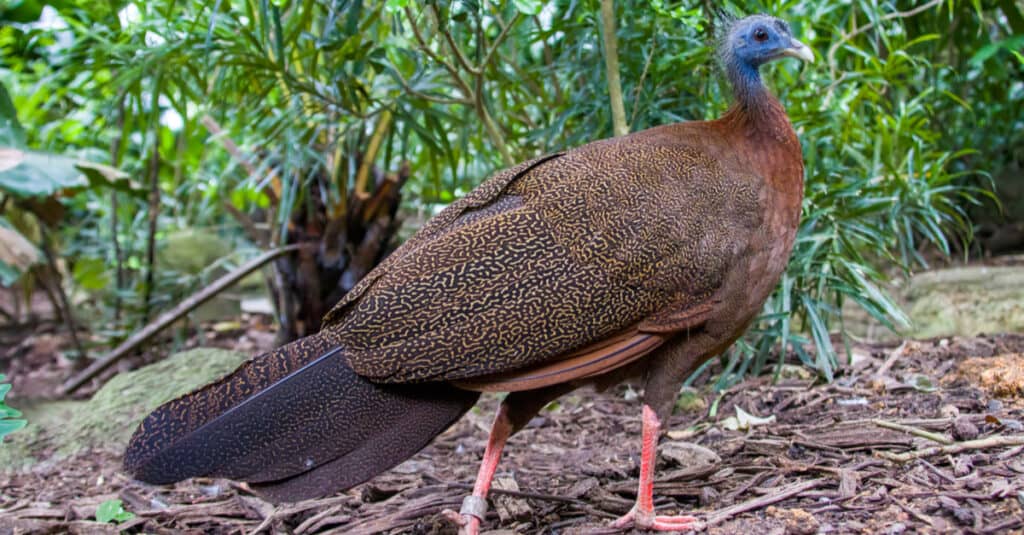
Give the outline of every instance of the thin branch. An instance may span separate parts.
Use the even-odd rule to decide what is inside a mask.
[[[40,246],[48,263],[48,269],[39,270],[40,273],[45,274],[41,282],[46,286],[52,286],[55,295],[59,303],[58,312],[62,315],[79,359],[84,362],[86,354],[77,333],[78,326],[61,280],[61,276],[57,266],[56,257],[50,245],[51,240],[46,224],[41,220],[37,220],[41,235]]]
[[[765,507],[826,484],[827,479],[821,478],[792,484],[778,489],[770,494],[728,507],[712,513],[705,520],[706,526],[712,526],[723,522],[736,515]]]
[[[601,8],[605,50],[605,59],[607,80],[612,114],[614,136],[622,136],[628,134],[628,127],[626,123],[621,84],[619,73],[619,66],[616,41],[615,16],[613,0],[601,0]]]
[[[645,79],[649,72],[653,57],[657,48],[657,34],[652,36],[651,43],[651,49],[645,60],[645,63],[640,77],[634,90],[634,99],[632,107],[632,112],[629,124],[631,128],[635,125],[636,118],[638,114],[640,97]]]
[[[510,29],[518,23],[522,14],[518,10],[512,20],[506,25],[502,29],[491,46],[481,63],[479,69],[481,73],[484,71],[495,55],[496,52],[500,46],[510,33]]]
[[[531,93],[535,96],[540,97],[544,105],[552,106],[551,96],[548,91],[531,78],[529,74],[525,71],[513,60],[504,53],[499,52],[498,57],[515,72],[519,79],[519,82],[525,84]]]
[[[924,430],[914,427],[884,420],[875,419],[871,422],[877,426],[902,432],[916,436],[945,445],[953,444],[952,440],[942,435]]]
[[[482,75],[482,69],[472,65],[465,56],[455,42],[454,38],[446,25],[441,25],[439,14],[435,5],[430,6],[435,18],[438,22],[438,27],[459,64],[467,71],[476,76]]]
[[[476,105],[477,111],[492,141],[496,146],[501,154],[506,165],[514,165],[516,162],[508,148],[506,141],[494,122],[489,113],[483,100],[482,91],[477,91],[476,98]],[[478,86],[482,84],[482,79],[478,79]]]
[[[268,262],[284,254],[299,250],[307,245],[295,244],[268,251],[219,278],[209,285],[183,301],[148,324],[109,353],[93,362],[90,366],[64,383],[62,393],[66,395],[72,392],[141,345],[186,314],[193,310]]]
[[[143,299],[143,321],[149,321],[152,306],[151,302],[155,283],[156,243],[156,238],[161,200],[161,193],[159,183],[160,166],[159,131],[154,127],[152,151],[148,166],[149,189],[147,215],[148,225],[146,243],[146,270]]]
[[[224,134],[223,130],[219,124],[209,114],[201,118],[201,122],[210,134],[217,138],[228,153],[241,165],[245,168],[250,177],[258,177],[259,170],[242,151],[239,147],[231,138]],[[279,198],[278,193],[282,188],[280,179],[272,166],[269,170],[271,182],[271,187],[264,188],[264,192],[269,198],[271,205],[277,205]],[[265,247],[267,243],[261,244]],[[255,157],[259,161],[258,157]]]
[[[488,111],[484,98],[483,84],[484,80],[484,68],[493,57],[495,51],[508,34],[511,24],[504,27],[480,67],[475,67],[467,60],[458,47],[449,31],[440,24],[437,9],[431,6],[431,11],[438,20],[437,25],[460,65],[472,75],[475,88],[471,89],[452,63],[440,57],[438,53],[431,49],[416,24],[411,8],[407,6],[403,10],[409,21],[415,39],[421,50],[433,60],[441,65],[447,70],[467,99],[472,102],[489,138],[498,150],[507,166],[516,163],[509,149],[504,137]],[[518,15],[512,22],[519,21]]]
[[[410,7],[406,6],[404,11],[409,21],[414,37],[422,51],[430,57],[431,59],[440,64],[448,71],[463,92],[466,99],[474,100],[473,92],[465,81],[461,77],[458,72],[452,64],[442,58],[434,51],[430,48],[416,25],[416,21],[414,16]]]
[[[473,101],[466,98],[457,98],[437,96],[422,92],[411,87],[408,81],[407,82],[395,68],[394,73],[402,87],[407,93],[420,99],[445,105],[453,105],[457,104],[464,105],[472,105]]]
[[[983,439],[960,442],[944,446],[935,446],[909,452],[898,454],[882,451],[876,452],[876,455],[888,460],[899,463],[904,463],[914,460],[937,455],[957,454],[966,451],[1012,446],[1024,445],[1024,436],[991,436]]]
[[[835,62],[835,56],[839,48],[844,44],[860,34],[870,30],[875,27],[878,23],[898,18],[908,18],[942,4],[944,0],[932,0],[927,3],[906,11],[900,12],[895,12],[882,16],[875,22],[870,22],[856,28],[849,33],[844,33],[829,49],[827,55],[828,63],[830,67],[830,78],[835,78],[835,73],[837,69]]]
[[[551,78],[552,84],[555,90],[555,101],[560,104],[565,100],[555,69],[552,68],[554,61],[553,52],[547,38],[542,40],[543,49],[544,63]],[[534,16],[532,19],[538,31],[543,32],[545,31],[538,16]]]
[[[261,232],[253,220],[244,213],[239,210],[229,201],[224,201],[222,204],[223,208],[233,217],[234,217],[250,240],[266,248],[267,232]]]
[[[514,497],[532,499],[562,503],[566,503],[578,505],[586,505],[585,501],[575,498],[543,493],[539,493],[491,488],[488,494],[495,495],[505,495]],[[474,488],[474,484],[451,482],[444,481],[444,484],[449,488],[471,490]]]
[[[110,191],[110,228],[115,264],[114,320],[117,324],[121,321],[123,303],[122,294],[126,284],[124,265],[124,257],[119,236],[119,226],[118,201],[119,193],[115,188]],[[117,128],[117,133],[111,141],[110,154],[113,167],[120,167],[123,144],[125,120],[125,107],[126,93],[122,92],[118,98],[116,122]]]

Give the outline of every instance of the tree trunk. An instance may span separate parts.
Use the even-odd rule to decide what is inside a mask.
[[[322,317],[392,250],[395,235],[402,223],[396,217],[401,199],[401,189],[409,177],[410,170],[406,164],[398,172],[385,175],[377,169],[373,170],[375,184],[372,192],[350,192],[346,209],[338,217],[329,218],[327,208],[319,203],[305,203],[292,214],[288,244],[315,243],[317,248],[307,248],[280,258],[274,264],[282,282],[281,295],[277,298],[283,318],[276,342],[283,344],[319,331]],[[311,191],[308,198],[319,199],[318,191]]]

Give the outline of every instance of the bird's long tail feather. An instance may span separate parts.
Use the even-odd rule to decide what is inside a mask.
[[[222,379],[161,406],[143,420],[130,442],[125,455],[125,469],[140,480],[162,484],[199,476],[224,477],[252,482],[254,488],[275,501],[291,501],[327,495],[363,482],[414,454],[468,410],[479,395],[444,384],[388,385],[374,384],[356,374],[347,364],[342,348],[332,347],[317,334],[300,340],[249,361]]]

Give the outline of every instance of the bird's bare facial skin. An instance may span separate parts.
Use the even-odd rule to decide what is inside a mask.
[[[767,62],[784,57],[792,57],[809,62],[813,62],[814,57],[809,48],[793,38],[790,26],[785,21],[765,16],[756,16],[744,21],[740,21],[733,32],[733,40],[735,49],[740,60],[755,67]]]

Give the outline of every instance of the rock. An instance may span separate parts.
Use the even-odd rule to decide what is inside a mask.
[[[955,440],[959,441],[974,440],[979,436],[979,429],[966,417],[961,416],[956,418],[953,422],[952,427],[952,435]]]
[[[219,378],[232,371],[248,357],[243,354],[216,348],[199,348],[177,354],[141,369],[116,375],[88,401],[40,401],[20,400],[19,406],[29,423],[25,428],[8,436],[0,450],[0,471],[26,468],[38,462],[53,462],[87,449],[102,449],[121,452],[140,421],[147,414],[161,404]]]
[[[922,339],[946,336],[974,336],[984,333],[1024,332],[1024,265],[991,266],[972,265],[925,272],[916,275],[901,286],[893,285],[885,288],[911,319],[911,328],[903,334],[912,338]],[[891,341],[900,338],[872,318],[849,299],[842,308],[844,322],[850,333],[858,337],[879,341]]]
[[[232,251],[230,245],[216,234],[198,229],[187,228],[169,234],[165,240],[162,248],[159,252],[158,260],[162,268],[170,269],[184,274],[195,275]]]
[[[914,325],[912,335],[916,338],[927,338],[952,335],[973,336],[984,333],[1013,332],[1024,332],[1024,266],[967,266],[922,273],[912,278],[906,290],[905,297],[909,304],[908,311]]]
[[[661,458],[684,469],[703,469],[710,466],[716,466],[721,463],[721,459],[718,454],[702,446],[688,442],[676,441],[664,441],[659,446],[659,454]]]

